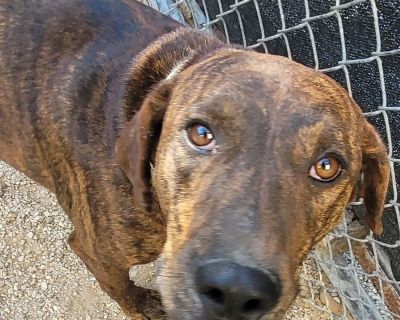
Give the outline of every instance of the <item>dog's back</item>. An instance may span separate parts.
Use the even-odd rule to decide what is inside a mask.
[[[87,163],[100,157],[109,157],[113,151],[106,148],[113,145],[109,140],[113,140],[121,125],[120,118],[124,115],[114,101],[123,94],[120,84],[120,77],[114,76],[130,66],[132,58],[150,42],[165,32],[175,29],[179,25],[160,15],[156,12],[134,1],[92,0],[70,0],[54,1],[50,0],[28,1],[19,0],[11,1],[1,0],[0,7],[0,159],[4,160],[54,192],[54,174],[60,161],[77,161]],[[78,147],[70,148],[75,143],[84,148],[81,154]],[[91,149],[85,148],[90,143]],[[87,119],[97,119],[91,122]]]

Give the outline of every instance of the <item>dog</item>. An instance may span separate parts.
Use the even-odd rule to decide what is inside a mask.
[[[372,126],[363,118],[360,108],[336,82],[323,74],[282,57],[257,53],[223,43],[207,33],[189,29],[143,5],[130,0],[66,0],[10,1],[2,0],[0,7],[0,158],[53,192],[75,228],[68,240],[71,248],[84,262],[108,295],[116,300],[125,313],[135,319],[278,319],[282,317],[297,293],[298,268],[311,248],[341,221],[345,207],[353,198],[355,188],[361,176],[366,213],[366,224],[376,234],[382,234],[381,219],[389,177],[389,167],[385,146]],[[130,266],[154,261],[161,253],[162,269],[159,279],[160,293],[135,286],[128,278]]]

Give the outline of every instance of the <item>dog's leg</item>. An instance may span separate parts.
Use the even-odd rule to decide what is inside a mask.
[[[162,319],[166,319],[165,313],[162,310],[161,301],[157,292],[135,286],[129,278],[129,269],[102,263],[88,254],[79,240],[74,230],[69,237],[69,244],[72,249],[82,260],[98,281],[102,289],[112,298],[117,302],[123,311],[134,320],[150,319],[155,320]]]

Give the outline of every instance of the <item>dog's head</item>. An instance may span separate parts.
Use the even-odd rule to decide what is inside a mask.
[[[155,200],[167,219],[167,238],[163,251],[164,263],[160,281],[160,291],[169,316],[174,319],[275,319],[283,314],[295,296],[297,288],[296,270],[313,245],[323,237],[339,223],[361,173],[363,177],[367,224],[375,234],[382,233],[381,218],[389,176],[389,169],[385,147],[371,125],[363,118],[360,109],[342,88],[329,77],[281,57],[236,50],[221,50],[203,61],[189,67],[170,80],[164,81],[147,96],[141,109],[129,123],[118,143],[119,161],[133,184],[136,203],[149,210]],[[151,173],[152,161],[155,169]]]

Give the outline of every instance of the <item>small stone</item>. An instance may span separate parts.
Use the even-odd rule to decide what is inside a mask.
[[[47,283],[46,282],[42,282],[41,284],[41,288],[43,291],[47,290]]]
[[[339,304],[341,304],[341,301],[339,297],[336,296],[332,298]]]

